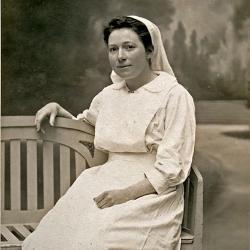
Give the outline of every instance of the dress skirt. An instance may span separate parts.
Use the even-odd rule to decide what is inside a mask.
[[[105,191],[124,188],[130,185],[137,183],[145,178],[144,171],[153,168],[156,159],[156,155],[152,153],[110,153],[108,161],[104,164],[83,171],[66,193],[59,200],[56,204],[43,218],[37,228],[30,236],[26,238],[22,246],[23,250],[81,250],[139,250],[143,249],[152,250],[175,250],[180,249],[180,241],[181,225],[183,214],[184,203],[183,196],[183,186],[171,187],[163,193],[146,195],[135,200],[131,200],[125,203],[103,209],[99,209],[94,202],[93,198]]]

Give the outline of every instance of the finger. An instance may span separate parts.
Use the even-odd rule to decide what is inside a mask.
[[[108,201],[110,200],[104,199],[97,204],[97,205],[100,209],[111,206],[111,203]]]
[[[42,128],[41,123],[42,122],[38,121],[36,123],[37,132],[43,132],[41,133],[45,134],[45,130]]]
[[[41,123],[41,122],[36,116],[35,123],[37,131],[40,131]]]
[[[97,206],[100,208],[106,204],[108,202],[106,198],[105,198],[99,202],[97,202]]]
[[[38,132],[39,130],[40,132],[41,127],[41,123],[44,118],[44,115],[41,115],[40,109],[36,114],[35,120],[35,124]]]
[[[113,206],[113,204],[108,202],[109,203],[104,204],[101,208],[100,206],[100,209],[103,209]]]
[[[104,191],[103,193],[102,193],[96,197],[94,199],[95,202],[98,203],[103,199],[105,198],[106,194]]]
[[[50,121],[49,121],[51,126],[54,126],[55,121],[56,113],[52,112],[54,113],[51,113],[50,117]]]

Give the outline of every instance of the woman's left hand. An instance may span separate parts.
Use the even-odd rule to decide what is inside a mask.
[[[99,208],[103,209],[104,208],[111,207],[111,206],[127,202],[127,201],[136,199],[142,196],[150,194],[156,194],[156,191],[152,185],[148,180],[149,179],[145,178],[144,179],[126,188],[122,189],[118,189],[106,191],[102,193],[98,196],[94,198],[94,200]]]
[[[121,204],[133,199],[132,194],[126,189],[115,189],[117,190],[112,190],[106,191],[94,198],[94,202],[95,201],[97,206],[101,209],[113,206],[114,205]]]

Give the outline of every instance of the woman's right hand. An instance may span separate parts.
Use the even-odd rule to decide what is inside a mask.
[[[53,103],[49,103],[43,107],[39,110],[37,111],[35,119],[35,124],[38,132],[39,131],[41,130],[41,124],[46,117],[49,117],[49,122],[51,126],[54,126],[55,118],[57,115],[58,114],[60,105],[58,103],[52,102]]]

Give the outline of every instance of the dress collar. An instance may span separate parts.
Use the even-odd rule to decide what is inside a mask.
[[[165,72],[161,71],[155,71],[156,75],[157,74],[159,75],[153,80],[137,89],[134,91],[137,91],[141,89],[144,89],[150,92],[155,93],[161,92],[163,90],[170,89],[174,86],[178,84],[176,78],[173,76]],[[112,84],[112,88],[115,90],[119,90],[124,88],[127,89],[127,87],[125,81],[123,81],[118,83]]]

